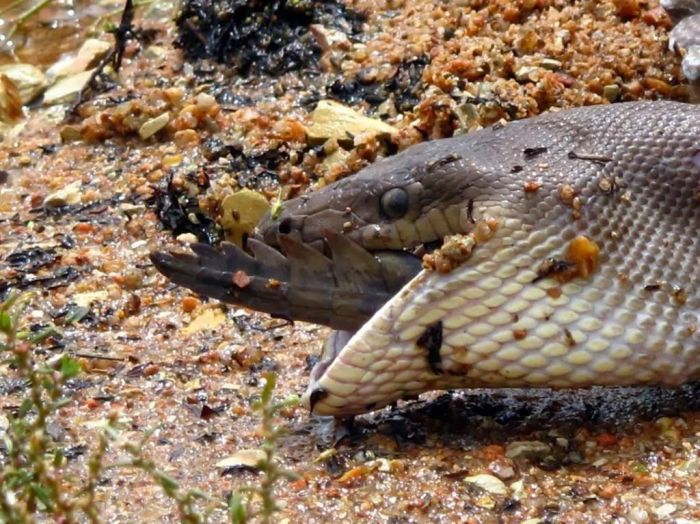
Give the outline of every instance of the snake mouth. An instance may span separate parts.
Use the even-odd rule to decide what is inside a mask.
[[[320,361],[313,368],[308,389],[311,393],[307,403],[311,409],[315,401],[323,396],[323,391],[317,385],[336,358],[355,333],[390,299],[421,270],[421,259],[408,251],[380,251],[370,252],[345,236],[327,233],[319,250],[283,234],[278,237],[280,251],[255,238],[248,238],[245,249],[227,242],[222,243],[218,249],[205,244],[191,244],[192,253],[174,252],[154,252],[149,256],[157,269],[175,283],[191,289],[197,293],[292,321],[305,321],[328,326],[334,329],[324,346]]]
[[[280,251],[253,237],[247,240],[245,249],[225,241],[218,249],[204,244],[191,244],[192,253],[174,252],[153,252],[150,257],[157,269],[175,283],[189,288],[203,295],[293,321],[306,321],[348,331],[357,330],[421,269],[421,260],[407,251],[384,251],[370,252],[344,236],[328,233],[323,240],[323,251],[285,235],[278,235]]]
[[[316,386],[323,375],[350,340],[356,331],[334,330],[324,344],[322,353],[320,358],[311,371],[310,376],[310,380],[308,389],[311,391],[318,389]]]

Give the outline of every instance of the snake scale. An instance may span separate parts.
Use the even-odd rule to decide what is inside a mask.
[[[151,257],[156,267],[173,281],[204,295],[287,318],[324,324],[335,328],[313,373],[304,400],[314,413],[340,416],[362,413],[428,390],[473,387],[585,387],[595,385],[680,384],[700,377],[700,105],[657,101],[624,103],[554,112],[452,138],[416,145],[321,190],[285,202],[278,217],[266,216],[244,250],[226,242],[221,249],[195,243],[192,253],[154,252]],[[443,245],[420,260],[420,256],[446,239]]]

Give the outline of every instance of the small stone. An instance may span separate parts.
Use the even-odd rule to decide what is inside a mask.
[[[476,485],[482,489],[492,494],[499,495],[507,495],[509,491],[508,487],[498,478],[492,475],[486,474],[478,474],[478,475],[467,477],[463,481]]]
[[[225,322],[226,318],[224,312],[220,309],[216,308],[214,309],[207,309],[203,311],[181,330],[183,334],[188,335],[201,331],[208,330],[215,330]]]
[[[617,100],[620,94],[621,89],[619,85],[615,84],[610,84],[603,87],[603,95],[606,100],[613,102]]]
[[[60,134],[61,139],[63,143],[78,141],[82,139],[82,133],[80,125],[66,125],[61,127]]]
[[[161,114],[144,122],[139,129],[139,135],[143,141],[147,139],[154,135],[168,124],[170,120],[170,116],[168,112],[165,112]]]
[[[98,291],[79,293],[72,296],[71,299],[76,305],[82,307],[89,308],[92,303],[97,302],[103,302],[107,300],[109,296],[108,292],[105,290]]]
[[[198,240],[197,236],[192,233],[182,233],[176,237],[176,240],[180,243],[187,245],[188,244],[196,243],[200,240]]]
[[[199,134],[193,129],[186,129],[177,131],[174,135],[173,139],[176,145],[180,148],[190,147],[198,144],[200,139]]]
[[[85,71],[69,76],[60,79],[44,93],[43,105],[53,105],[67,103],[71,102],[83,89],[89,80],[93,72],[93,70]]]
[[[146,48],[145,53],[146,58],[159,60],[163,60],[167,58],[167,50],[164,46],[158,45],[151,45]]]
[[[73,75],[80,73],[97,66],[100,60],[108,53],[111,48],[111,44],[101,40],[91,38],[84,41],[77,54],[65,58],[54,64],[48,69],[46,75],[50,78],[54,79]]]
[[[687,461],[683,464],[682,469],[688,473],[697,473],[700,468],[700,465],[698,460],[694,458]]]
[[[36,67],[30,64],[18,63],[13,63],[0,66],[0,74],[4,75],[10,79],[16,86],[23,104],[27,104],[35,98],[45,89],[48,84],[46,77],[42,71]]]
[[[541,67],[531,66],[523,66],[518,69],[515,73],[515,77],[518,82],[537,82],[541,77],[543,69]]]
[[[228,239],[240,246],[242,243],[244,235],[252,233],[255,227],[259,222],[263,215],[269,210],[270,206],[266,198],[259,193],[248,189],[243,189],[223,199],[222,204],[222,209],[221,224],[225,231]]]
[[[514,441],[509,444],[505,454],[507,458],[515,459],[524,458],[534,459],[539,458],[543,458],[551,453],[551,447],[546,443],[539,441]]]
[[[256,469],[258,464],[266,458],[266,455],[264,451],[260,449],[246,449],[238,451],[232,455],[221,460],[216,463],[216,467],[225,469],[234,468],[243,468]]]
[[[514,44],[517,51],[520,55],[525,55],[532,54],[537,48],[539,37],[537,32],[532,28],[524,29],[521,30],[519,35]]]
[[[559,194],[560,198],[565,204],[570,205],[572,204],[575,196],[576,196],[576,192],[574,188],[569,184],[565,184],[560,187]]]
[[[640,4],[639,0],[613,0],[617,13],[621,18],[626,20],[638,17],[641,13]]]
[[[512,478],[516,475],[514,469],[507,460],[497,460],[489,464],[489,470],[497,477],[502,480],[507,480]]]
[[[462,133],[475,131],[483,127],[481,123],[481,116],[479,112],[479,108],[475,104],[467,102],[456,107],[455,113],[459,121],[459,129]]]
[[[632,524],[645,524],[649,522],[649,515],[646,509],[638,506],[632,506],[627,513],[627,517]]]
[[[243,369],[248,369],[252,366],[261,362],[264,355],[261,347],[249,344],[244,344],[246,345],[231,346],[221,351],[222,361],[232,361],[234,362]]]
[[[670,84],[661,79],[652,77],[646,77],[643,82],[646,87],[664,96],[670,96],[672,88]]]
[[[12,124],[22,117],[22,103],[19,91],[14,82],[6,75],[0,74],[0,123],[8,124]]]
[[[144,271],[138,268],[134,268],[129,270],[124,273],[123,277],[123,287],[127,289],[132,291],[143,287],[144,279]]]
[[[323,167],[328,171],[330,171],[336,166],[344,166],[350,156],[350,152],[342,148],[338,148],[338,149],[331,153],[325,157],[322,163]]]
[[[496,501],[492,497],[488,496],[481,496],[475,500],[475,505],[480,508],[492,510],[496,505]]]
[[[320,24],[313,24],[309,26],[309,30],[316,40],[323,51],[328,51],[332,49],[349,50],[352,45],[346,34],[340,31],[326,27]]]
[[[552,71],[560,69],[562,65],[560,61],[555,59],[549,58],[543,58],[539,63],[540,67],[547,70],[552,70]]]
[[[60,207],[68,205],[74,205],[80,203],[82,199],[81,186],[81,181],[75,181],[67,186],[51,194],[44,198],[43,205],[49,207]]]
[[[653,512],[658,519],[664,519],[672,515],[677,509],[675,505],[670,503],[665,503],[653,509]]]
[[[160,372],[160,367],[156,364],[148,364],[143,370],[143,376],[146,377],[150,377],[155,375]]]
[[[377,107],[377,114],[381,116],[386,116],[392,118],[396,117],[398,113],[397,114],[397,109],[393,99],[389,97]]]
[[[182,303],[182,308],[184,312],[189,313],[193,312],[197,307],[201,305],[201,301],[197,298],[192,296],[188,296],[183,298]]]
[[[512,497],[516,500],[520,500],[524,497],[525,493],[525,488],[524,481],[521,479],[512,483],[511,483],[509,487],[512,493]]]
[[[321,100],[311,115],[311,125],[306,128],[309,141],[313,144],[321,144],[331,138],[337,139],[339,143],[352,144],[354,136],[368,133],[374,136],[387,136],[396,134],[398,130],[392,126],[380,120],[367,117],[346,106],[330,100]]]
[[[119,210],[126,216],[131,218],[146,211],[146,206],[142,204],[123,203],[119,205]]]

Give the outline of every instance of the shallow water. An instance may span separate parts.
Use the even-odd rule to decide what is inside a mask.
[[[121,0],[94,2],[82,0],[55,0],[30,17],[25,23],[15,26],[17,19],[40,2],[36,0],[23,2],[19,5],[13,6],[15,0],[0,0],[0,64],[17,61],[36,65],[40,67],[54,64],[61,55],[77,48],[85,39],[97,31],[103,31],[105,18],[113,14],[112,19],[117,20],[123,4]]]

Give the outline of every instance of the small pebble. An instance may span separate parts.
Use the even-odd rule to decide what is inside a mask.
[[[542,458],[551,453],[551,447],[546,443],[539,441],[514,441],[509,444],[506,449],[506,457],[513,459],[528,458]]]
[[[498,478],[492,475],[484,474],[473,475],[464,479],[465,482],[471,483],[492,494],[499,495],[507,495],[509,491],[508,487]]]
[[[189,244],[196,243],[199,241],[198,240],[197,236],[191,233],[183,233],[176,237],[177,241],[183,244]]]
[[[184,312],[189,313],[195,310],[201,303],[201,301],[195,297],[189,296],[182,299],[182,308]]]
[[[143,376],[148,377],[152,376],[158,373],[160,370],[159,366],[155,364],[148,364],[143,370]]]

